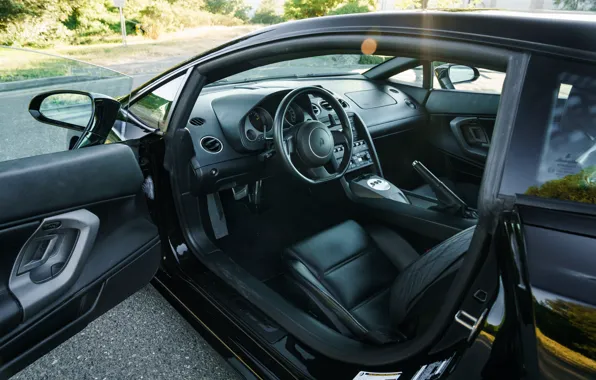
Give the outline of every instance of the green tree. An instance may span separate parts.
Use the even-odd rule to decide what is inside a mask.
[[[287,0],[284,5],[284,15],[286,19],[300,19],[323,16],[327,14],[342,2],[341,0]]]
[[[591,11],[596,11],[596,0],[554,0],[554,4],[560,7],[560,9],[568,10]]]
[[[362,4],[357,0],[349,0],[348,2],[329,12],[328,15],[338,15],[349,14],[362,13],[366,13],[370,11],[370,6],[367,4]]]
[[[535,309],[536,321],[543,334],[566,347],[583,355],[593,360],[596,360],[596,311],[593,307],[580,304],[559,299],[550,299],[543,302],[537,302],[535,299]]]
[[[263,0],[260,4],[253,17],[251,20],[252,23],[259,24],[265,24],[269,25],[278,23],[283,22],[283,17],[277,14],[275,8],[275,4],[274,0]]]

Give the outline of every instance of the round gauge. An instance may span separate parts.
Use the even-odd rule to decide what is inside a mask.
[[[292,107],[290,107],[287,111],[285,115],[286,121],[287,121],[292,124],[295,124],[297,120],[297,117],[295,109]]]
[[[270,130],[272,126],[272,119],[268,112],[264,108],[257,107],[250,111],[248,115],[249,122],[257,131],[261,132]]]
[[[304,114],[301,108],[297,105],[293,103],[292,103],[285,113],[285,121],[290,124],[294,125],[300,122],[304,121]]]
[[[256,140],[258,136],[257,137],[257,132],[251,129],[250,129],[246,131],[246,135],[249,140],[252,141]]]

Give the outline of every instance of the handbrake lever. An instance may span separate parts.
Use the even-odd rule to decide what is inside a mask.
[[[415,160],[412,164],[412,166],[430,186],[437,197],[440,204],[440,209],[456,215],[460,215],[467,218],[476,218],[477,216],[476,212],[468,207],[466,203],[459,197],[446,185],[441,181],[428,169],[419,161]]]

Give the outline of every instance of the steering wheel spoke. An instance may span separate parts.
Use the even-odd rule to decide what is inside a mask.
[[[319,166],[321,167],[312,168],[308,169],[308,173],[314,178],[315,178],[320,181],[325,181],[333,177],[335,177],[335,173],[330,173],[325,166]]]

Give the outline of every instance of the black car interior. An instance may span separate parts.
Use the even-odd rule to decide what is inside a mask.
[[[418,88],[387,79],[401,67],[393,67],[382,76],[376,69],[373,77],[351,75],[314,78],[276,79],[204,87],[188,118],[185,131],[179,134],[189,150],[190,171],[186,173],[189,192],[182,204],[189,208],[197,198],[201,211],[193,225],[201,226],[198,240],[207,254],[198,253],[202,262],[234,283],[241,278],[255,286],[247,294],[258,294],[259,301],[249,297],[253,303],[276,299],[277,310],[262,310],[276,321],[276,311],[293,315],[295,325],[303,319],[358,343],[380,347],[408,342],[429,328],[464,258],[474,232],[478,194],[500,96],[496,95]],[[422,62],[408,59],[401,70]],[[299,336],[300,328],[287,325],[283,327]],[[424,63],[428,75],[432,75],[429,64]]]

